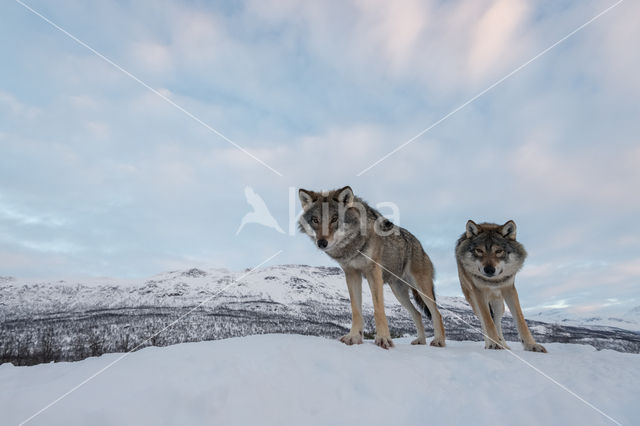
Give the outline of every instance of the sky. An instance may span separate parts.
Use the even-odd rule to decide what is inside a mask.
[[[393,203],[400,212],[396,222],[418,236],[436,266],[438,294],[460,295],[453,248],[468,219],[501,223],[513,218],[530,257],[515,281],[524,307],[529,311],[554,308],[585,314],[609,309],[622,312],[640,304],[640,97],[639,2],[624,1],[565,40],[568,35],[614,4],[611,0],[559,1],[495,0],[298,2],[286,0],[250,0],[238,2],[96,2],[32,0],[24,3],[60,27],[53,26],[16,1],[0,4],[0,275],[28,278],[108,276],[134,278],[180,268],[199,267],[253,268],[281,250],[268,264],[332,265],[332,261],[300,233],[288,231],[298,209],[297,187],[315,190],[349,186],[370,204]],[[284,232],[250,222],[236,233],[244,215],[252,210],[245,197],[247,190],[260,196]],[[425,130],[430,129],[371,168],[372,164]]]

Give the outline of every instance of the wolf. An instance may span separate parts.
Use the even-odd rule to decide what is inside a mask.
[[[441,316],[436,305],[433,281],[434,267],[417,238],[405,229],[394,224],[360,198],[355,196],[349,185],[336,190],[320,192],[299,189],[299,196],[303,211],[299,220],[299,229],[310,237],[316,246],[339,264],[344,271],[352,308],[352,325],[349,333],[339,339],[347,345],[359,344],[363,342],[362,291],[362,276],[367,279],[372,294],[376,332],[375,344],[386,349],[394,346],[390,334],[383,301],[383,284],[388,283],[401,305],[408,310],[416,326],[418,337],[411,344],[427,344],[421,314],[410,301],[409,286],[413,289],[414,300],[434,324],[434,338],[430,344],[437,347],[445,347],[445,332]]]
[[[527,253],[523,245],[516,240],[516,224],[511,219],[503,225],[488,223],[477,224],[470,219],[466,225],[466,230],[457,241],[455,252],[461,287],[465,297],[480,320],[485,338],[485,349],[510,349],[506,343],[502,332],[501,319],[505,310],[505,300],[512,315],[515,319],[520,339],[526,351],[547,352],[545,348],[535,341],[525,321],[515,286],[515,275],[523,266]]]

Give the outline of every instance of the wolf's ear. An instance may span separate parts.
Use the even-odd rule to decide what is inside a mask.
[[[314,192],[305,190],[303,189],[299,189],[299,199],[300,199],[303,210],[306,210],[313,202],[313,198]]]
[[[501,235],[509,239],[514,240],[516,239],[516,225],[514,221],[510,220],[504,224],[501,228],[500,231]]]
[[[479,229],[476,223],[469,219],[466,225],[466,238],[470,238],[479,234]]]
[[[354,195],[352,190],[349,185],[344,187],[336,191],[338,194],[337,198],[338,202],[342,203],[348,206],[352,204],[354,200]]]

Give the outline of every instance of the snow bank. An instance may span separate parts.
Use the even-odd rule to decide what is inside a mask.
[[[397,339],[395,348],[386,352],[369,343],[351,347],[327,339],[294,335],[262,335],[242,338],[178,345],[162,348],[150,347],[131,354],[32,420],[29,424],[64,425],[164,424],[285,425],[366,424],[370,425],[463,424],[608,424],[607,419],[505,351],[487,351],[480,342],[449,342],[445,349],[409,345],[409,339]],[[640,415],[640,381],[639,356],[606,350],[598,352],[588,345],[548,344],[549,354],[525,353],[513,342],[515,353],[622,423],[635,423]],[[0,366],[0,411],[3,424],[17,424],[122,355],[110,354],[73,363],[46,364],[29,367]]]

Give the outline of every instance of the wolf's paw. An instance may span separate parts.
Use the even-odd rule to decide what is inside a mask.
[[[445,347],[446,345],[445,340],[442,338],[435,338],[430,342],[430,346],[437,347]]]
[[[376,335],[375,340],[375,344],[380,347],[386,349],[388,349],[394,346],[394,345],[390,337],[391,336],[380,336]]]
[[[350,333],[345,335],[340,338],[340,341],[348,345],[361,344],[363,343],[363,337],[361,333]]]
[[[501,339],[498,339],[494,341],[488,340],[490,341],[485,342],[485,349],[492,349],[497,350],[506,349],[510,349],[510,348],[505,341]]]
[[[524,349],[526,351],[538,352],[543,353],[547,353],[547,351],[545,347],[537,343],[523,343]]]
[[[426,345],[426,338],[424,337],[419,337],[415,339],[410,343],[413,345]]]

